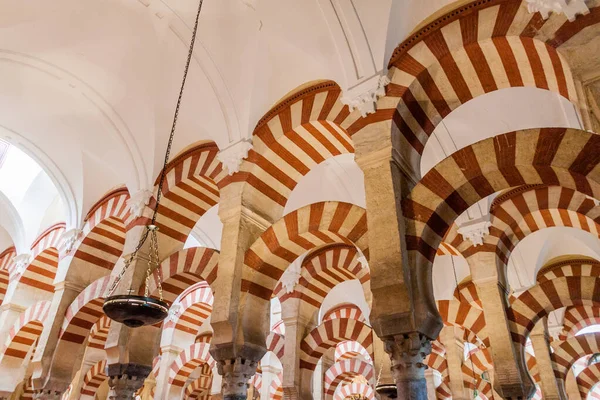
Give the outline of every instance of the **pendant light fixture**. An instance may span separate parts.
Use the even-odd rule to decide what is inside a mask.
[[[111,319],[132,328],[159,323],[167,317],[170,306],[163,299],[162,286],[159,272],[158,277],[158,299],[150,297],[148,284],[153,271],[159,268],[159,259],[158,242],[156,221],[168,164],[173,141],[182,98],[192,57],[203,0],[199,0],[197,12],[179,94],[175,108],[171,130],[157,190],[156,199],[151,222],[146,228],[138,244],[132,253],[126,258],[124,267],[111,286],[103,306],[104,313]],[[133,294],[136,290],[130,286],[129,294],[123,295],[112,295],[127,270],[135,259],[139,257],[138,253],[146,241],[149,240],[149,253],[147,265],[144,296]]]

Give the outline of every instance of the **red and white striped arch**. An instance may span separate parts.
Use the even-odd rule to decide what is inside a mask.
[[[30,307],[20,314],[18,319],[10,330],[8,336],[1,352],[2,357],[11,357],[21,359],[25,359],[28,353],[41,334],[49,314],[51,303],[50,301],[43,301],[37,303]]]
[[[460,256],[462,255],[458,250],[448,243],[444,241],[444,242],[440,243],[440,245],[436,252],[437,257],[438,256]]]
[[[588,276],[595,277],[600,276],[600,261],[589,259],[568,259],[566,260],[558,261],[545,266],[537,273],[537,282],[540,283],[554,279],[569,276],[577,276],[575,277]]]
[[[193,290],[186,294],[178,301],[176,301],[172,307],[178,307],[179,310],[176,317],[172,319],[168,319],[163,326],[163,337],[174,334],[173,330],[179,331],[186,334],[190,334],[195,337],[204,322],[208,317],[212,311],[212,305],[214,300],[212,290],[206,282],[202,282]]]
[[[331,81],[322,81],[298,89],[274,106],[257,124],[253,133],[253,148],[241,165],[240,171],[228,180],[245,182],[243,197],[257,199],[263,210],[273,221],[279,219],[291,193],[301,178],[307,174],[314,166],[329,158],[342,154],[354,152],[352,140],[346,129],[360,117],[358,113],[350,113],[349,108],[341,103],[342,91],[336,83]]]
[[[484,140],[455,152],[427,173],[403,201],[403,211],[406,221],[406,237],[409,259],[419,268],[431,268],[437,248],[457,217],[471,205],[493,193],[518,185],[541,183],[567,187],[592,196],[600,196],[600,188],[592,172],[600,160],[589,160],[590,152],[595,153],[600,145],[600,137],[585,131],[561,128],[543,128],[508,133]],[[422,292],[432,296],[425,287]]]
[[[317,249],[303,260],[300,279],[293,292],[288,294],[280,281],[275,288],[274,293],[282,303],[290,298],[299,298],[313,309],[319,309],[325,297],[337,285],[346,281],[355,279],[364,284],[370,280],[369,268],[363,266],[359,259],[359,254],[355,246],[340,244],[335,244]]]
[[[86,374],[84,378],[83,384],[80,391],[81,395],[80,399],[87,399],[94,400],[96,397],[96,393],[98,389],[108,378],[106,374],[106,360],[101,360],[94,365]]]
[[[79,294],[66,311],[59,335],[59,346],[61,341],[71,342],[73,343],[82,344],[89,335],[91,329],[104,315],[102,308],[108,287],[112,277],[109,275],[95,281]]]
[[[485,327],[485,319],[483,311],[465,302],[460,302],[456,300],[441,300],[436,303],[443,322],[448,325],[458,326],[474,333],[484,344],[489,345],[489,339],[484,329]]]
[[[212,141],[198,145],[185,151],[176,157],[168,164],[166,178],[163,188],[163,196],[159,209],[159,215],[157,219],[157,225],[159,229],[159,236],[165,236],[178,242],[182,245],[202,215],[212,207],[218,203],[220,195],[219,189],[222,185],[222,180],[226,175],[222,168],[221,163],[217,160],[218,148]],[[159,183],[160,175],[156,180],[155,185]]]
[[[560,308],[576,305],[590,305],[596,307],[600,306],[600,279],[592,277],[563,277],[544,282],[532,287],[519,295],[511,305],[507,312],[512,337],[514,342],[518,343],[524,348],[527,337],[539,319]]]
[[[184,387],[185,384],[191,373],[199,366],[203,364],[207,364],[211,370],[215,365],[215,362],[209,353],[209,345],[205,343],[195,343],[180,353],[170,367],[168,380],[170,385],[180,387]]]
[[[582,357],[593,354],[600,353],[600,335],[591,333],[572,337],[556,345],[553,342],[553,346],[554,351],[552,355],[554,372],[555,376],[559,379],[566,380],[567,375],[573,364]]]
[[[590,393],[596,384],[597,385],[600,381],[600,364],[596,363],[589,366],[583,370],[577,375],[576,380],[581,399],[588,399],[588,393]]]
[[[533,87],[553,91],[576,103],[577,97],[574,82],[568,65],[555,48],[563,42],[544,39],[553,37],[566,19],[559,17],[550,17],[550,31],[544,30],[544,36],[536,39],[537,31],[545,22],[538,14],[530,14],[520,1],[510,0],[483,1],[460,7],[441,17],[414,34],[398,46],[389,63],[391,83],[387,86],[386,97],[379,102],[378,112],[369,119],[376,121],[392,119],[400,143],[398,147],[401,157],[408,162],[417,181],[419,177],[421,155],[430,136],[440,121],[461,105],[476,97],[501,89],[513,87]],[[578,31],[587,25],[578,23]]]
[[[248,382],[249,384],[250,385],[254,387],[256,392],[260,393],[262,386],[262,374],[257,372],[253,376]]]
[[[454,292],[454,298],[461,302],[465,302],[471,305],[476,308],[483,309],[476,287],[472,280],[468,280],[463,282],[458,285]]]
[[[353,304],[342,304],[328,311],[323,317],[323,321],[342,318],[351,319],[357,320],[362,322],[367,323],[367,322],[362,312],[359,307]]]
[[[79,260],[87,265],[92,265],[107,271],[111,271],[121,255],[125,244],[126,227],[131,217],[127,203],[130,197],[127,188],[119,188],[108,193],[91,208],[86,217],[83,229],[83,238],[76,248],[74,259]]]
[[[465,360],[462,366],[463,382],[465,387],[472,390],[476,389],[488,398],[493,397],[493,391],[490,383],[482,378],[484,372],[489,371],[493,366],[492,360],[488,348],[484,349],[478,349],[470,352],[467,360]]]
[[[65,231],[65,223],[60,223],[50,227],[41,234],[36,240],[31,247],[32,261],[25,269],[23,273],[19,276],[15,274],[11,277],[23,285],[36,288],[46,292],[54,292],[54,281],[58,267],[59,257],[58,249],[61,237]]]
[[[185,400],[200,399],[204,397],[210,395],[210,391],[212,383],[212,371],[207,364],[204,364],[200,373],[200,376],[188,385],[186,386],[185,391]]]
[[[372,356],[367,349],[357,342],[352,340],[348,340],[340,342],[336,345],[334,354],[334,358],[335,362],[357,358],[362,359],[369,363],[372,363]]]
[[[372,364],[359,359],[352,359],[335,362],[326,372],[324,379],[324,390],[326,398],[331,398],[340,384],[351,378],[358,376],[364,377],[367,381],[371,381],[374,377],[374,369]]]
[[[373,353],[373,335],[371,327],[359,321],[343,319],[337,319],[324,322],[310,332],[302,341],[300,347],[301,351],[300,358],[300,367],[309,370],[314,371],[319,360],[326,351],[343,341],[349,340],[357,342],[366,349],[369,355]]]
[[[310,250],[326,245],[335,243],[354,245],[362,250],[364,254],[368,254],[367,243],[367,228],[366,213],[363,208],[348,203],[334,202],[322,202],[309,205],[286,215],[266,230],[246,252],[242,280],[242,291],[263,299],[269,301],[278,282],[285,269],[301,255]]]
[[[448,400],[452,399],[452,394],[449,385],[449,381],[447,380],[443,380],[440,385],[436,388],[436,394],[435,392],[436,398],[438,400]]]
[[[426,358],[424,362],[428,367],[439,372],[441,375],[443,380],[449,379],[448,376],[448,367],[446,358],[444,354],[432,351]]]
[[[0,255],[0,305],[4,299],[8,286],[10,278],[10,274],[14,266],[13,258],[17,255],[15,247],[10,247],[2,252]]]
[[[213,336],[212,332],[205,332],[200,334],[196,337],[194,342],[197,343],[206,343],[210,344],[211,341]]]
[[[458,232],[456,224],[452,226],[444,240],[457,247],[465,257],[469,257],[479,252],[495,252],[502,263],[506,265],[512,251],[520,241],[530,234],[545,228],[557,226],[575,227],[591,233],[596,236],[600,233],[600,208],[596,207],[594,201],[584,194],[571,189],[557,186],[535,185],[524,185],[506,191],[496,197],[491,207],[491,221],[490,234],[485,237],[483,246],[474,246],[469,241],[465,241]]]
[[[283,374],[281,373],[277,373],[279,374],[274,375],[269,388],[269,396],[270,400],[282,400],[283,398],[283,388],[282,384],[283,378]]]
[[[359,395],[369,400],[375,400],[375,392],[371,386],[367,384],[363,383],[355,382],[342,386],[334,395],[334,400],[343,400],[353,395]]]
[[[163,295],[165,301],[172,303],[186,290],[191,286],[203,281],[206,281],[209,285],[213,283],[217,276],[219,253],[217,250],[203,247],[193,247],[176,252],[161,262],[160,266],[153,274],[148,284],[149,292],[155,297],[158,293],[158,277],[162,281]]]
[[[600,325],[600,308],[586,305],[577,305],[575,306],[568,307],[565,311],[563,323],[563,331],[565,338],[567,337],[574,336],[579,331],[591,325]]]
[[[283,320],[279,320],[281,321],[276,322],[270,330],[281,335],[284,335],[285,333],[285,325]]]
[[[266,343],[267,351],[271,351],[278,357],[280,361],[282,360],[284,355],[285,339],[283,335],[273,331],[271,331],[266,339]]]
[[[32,377],[28,377],[25,381],[23,385],[23,392],[21,395],[19,400],[32,400],[34,397],[35,392],[33,386]]]
[[[93,326],[90,331],[87,346],[98,349],[104,349],[108,335],[109,329],[110,329],[111,321],[105,314]]]

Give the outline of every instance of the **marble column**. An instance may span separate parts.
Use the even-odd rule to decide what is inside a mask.
[[[427,385],[425,374],[426,367],[424,360],[431,351],[431,343],[429,339],[417,333],[413,333],[408,335],[398,336],[391,340],[389,339],[385,341],[385,347],[386,351],[390,356],[392,364],[392,374],[397,386],[397,395],[399,399],[412,400],[427,400]]]
[[[452,326],[445,326],[440,334],[439,339],[446,349],[446,360],[448,365],[449,383],[450,389],[452,393],[453,400],[468,400],[468,395],[464,383],[462,369],[464,362],[464,343],[460,340],[456,327]]]
[[[547,324],[547,318],[542,318],[535,326],[530,335],[530,337],[534,351],[541,380],[541,387],[544,399],[549,400],[567,400],[566,393],[562,391],[554,374],[553,362],[551,354]]]
[[[437,337],[442,327],[442,322],[435,305],[431,277],[431,267],[407,250],[407,228],[402,209],[402,200],[408,197],[417,180],[418,172],[410,171],[409,165],[400,155],[399,142],[393,139],[391,120],[385,119],[371,124],[353,135],[357,162],[364,174],[366,201],[369,212],[368,218],[370,283],[373,299],[370,320],[375,333],[386,343],[386,352],[391,355],[392,374],[395,379],[399,398],[416,399],[426,399],[427,393],[422,354],[429,354],[430,340]]]
[[[483,307],[486,324],[486,332],[490,339],[491,353],[494,364],[494,389],[505,399],[529,399],[535,392],[535,386],[528,372],[524,358],[524,353],[522,348],[513,342],[507,315],[508,303],[508,286],[504,271],[499,271],[496,264],[496,253],[487,251],[479,251],[468,258],[471,274]]]
[[[245,293],[242,300],[241,282],[246,251],[260,236],[272,222],[264,219],[250,208],[243,204],[240,194],[243,185],[234,183],[222,189],[219,207],[219,216],[223,224],[221,247],[219,262],[219,273],[213,285],[215,299],[211,319],[211,325],[214,333],[211,342],[210,354],[218,362],[218,370],[222,377],[222,394],[224,400],[247,399],[247,381],[256,371],[256,366],[266,352],[266,340],[269,330],[268,310],[269,306],[268,302]],[[243,301],[246,307],[244,313],[239,313]],[[241,328],[244,319],[252,322]]]

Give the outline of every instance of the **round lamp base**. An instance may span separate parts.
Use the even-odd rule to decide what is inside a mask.
[[[131,328],[135,328],[148,325],[153,325],[162,321],[168,316],[169,306],[163,301],[149,297],[132,295],[117,295],[106,298],[103,307],[103,311],[110,319],[123,324]]]
[[[397,397],[397,386],[394,384],[381,384],[376,387],[375,390],[379,394],[391,399],[396,399]]]

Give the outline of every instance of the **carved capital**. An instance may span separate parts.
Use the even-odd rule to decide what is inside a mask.
[[[246,399],[249,379],[256,373],[257,362],[249,360],[244,360],[238,357],[238,358],[231,360],[218,361],[217,365],[219,374],[222,376],[222,392],[225,399]]]
[[[282,275],[280,279],[282,285],[285,289],[286,293],[291,293],[294,291],[295,287],[299,282],[301,275],[301,260],[297,260],[290,264],[287,268]]]
[[[131,215],[135,218],[139,218],[142,216],[145,209],[148,205],[153,195],[152,191],[146,190],[140,190],[133,194],[127,201],[127,205],[129,209]]]
[[[252,149],[252,144],[250,139],[243,139],[239,141],[232,144],[219,152],[217,156],[218,159],[223,165],[227,170],[229,175],[239,172],[239,169],[243,160],[248,156],[248,152]]]
[[[390,355],[392,366],[392,373],[396,382],[401,381],[424,379],[424,372],[427,367],[423,360],[431,353],[431,342],[429,339],[417,332],[396,336],[390,339],[385,340],[384,345],[384,351]]]
[[[29,254],[22,254],[15,256],[13,259],[14,266],[14,270],[13,270],[15,274],[20,275],[24,273],[27,267],[31,262],[33,257]]]
[[[133,364],[114,364],[108,366],[109,384],[110,389],[108,397],[109,400],[129,400],[133,399],[135,394],[144,384],[146,377],[150,374],[152,367],[143,365]]]
[[[341,100],[342,103],[348,105],[350,111],[359,110],[362,117],[365,117],[369,114],[376,113],[376,104],[379,98],[385,96],[385,87],[390,83],[390,79],[385,75],[381,76],[375,76],[366,82],[351,89],[345,92]]]
[[[60,253],[65,256],[71,254],[79,240],[83,237],[83,231],[80,229],[71,229],[63,233],[60,240]]]
[[[470,221],[460,225],[457,232],[463,236],[463,240],[468,240],[476,247],[483,244],[483,240],[489,233],[489,229],[491,225],[489,214],[481,218]]]
[[[564,14],[571,22],[575,20],[578,15],[584,15],[590,12],[584,0],[571,0],[567,2],[567,0],[527,0],[528,11],[531,13],[539,12],[544,19],[548,19],[551,13]]]

